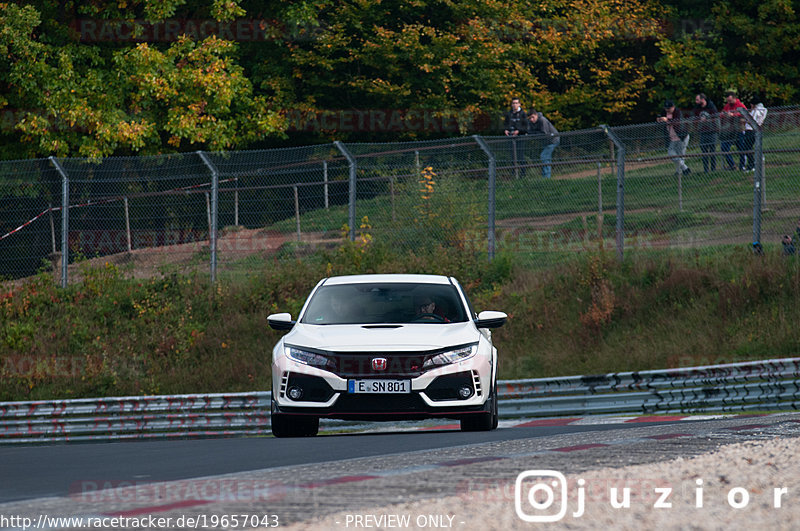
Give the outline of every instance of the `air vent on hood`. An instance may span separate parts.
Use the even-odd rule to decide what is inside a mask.
[[[384,325],[362,325],[362,328],[369,329],[391,329],[400,328],[404,325],[394,324],[388,324]]]

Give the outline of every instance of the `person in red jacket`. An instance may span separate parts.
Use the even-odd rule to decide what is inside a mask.
[[[744,119],[737,109],[741,108],[747,110],[746,106],[737,98],[736,92],[729,90],[726,94],[726,103],[720,112],[721,125],[720,146],[722,152],[726,153],[725,158],[728,170],[735,170],[733,155],[729,154],[734,143],[739,151],[744,151]],[[739,167],[743,171],[745,168],[745,158],[744,154],[740,154]]]

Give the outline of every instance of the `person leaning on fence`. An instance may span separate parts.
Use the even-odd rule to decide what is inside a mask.
[[[683,159],[689,140],[688,128],[682,118],[682,113],[671,100],[666,100],[664,106],[664,111],[663,115],[658,117],[657,121],[665,124],[665,136],[668,148],[668,154],[672,159],[675,165],[676,170],[676,174],[688,175],[691,171],[688,167]]]
[[[743,146],[743,150],[746,151],[745,156],[746,161],[744,167],[744,171],[754,171],[755,167],[755,162],[754,153],[748,153],[753,151],[755,143],[755,131],[748,121],[745,125]],[[760,128],[764,124],[768,111],[761,101],[759,97],[752,98],[749,113]]]
[[[540,158],[542,165],[542,177],[546,179],[551,178],[551,165],[553,152],[560,142],[559,132],[553,125],[541,112],[531,109],[528,116],[528,127],[527,134],[535,136],[534,140],[540,140],[544,144],[540,154]]]
[[[732,171],[736,169],[733,157],[730,153],[732,146],[736,145],[737,149],[743,150],[744,141],[744,127],[743,123],[744,119],[737,109],[747,109],[737,97],[736,92],[729,90],[726,94],[726,103],[723,107],[720,113],[721,123],[721,132],[720,136],[721,150],[725,155],[726,166],[728,170]],[[740,154],[739,168],[743,170],[745,162],[744,154]]]
[[[695,98],[695,102],[694,115],[697,122],[697,130],[699,134],[699,141],[701,150],[703,154],[702,159],[704,169],[704,173],[716,171],[717,159],[716,153],[719,136],[719,120],[718,111],[714,103],[703,93],[698,93]]]
[[[518,142],[516,137],[527,134],[527,115],[525,111],[521,106],[519,98],[514,97],[511,101],[511,105],[510,110],[506,112],[504,122],[504,134],[512,138],[511,150],[513,163],[516,167],[517,163],[524,161],[524,142]]]

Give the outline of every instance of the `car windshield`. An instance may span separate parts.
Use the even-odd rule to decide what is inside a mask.
[[[370,324],[443,323],[466,322],[467,316],[457,290],[454,286],[447,284],[397,283],[359,283],[353,284],[322,286],[314,294],[301,320],[305,324],[329,325],[338,324]]]

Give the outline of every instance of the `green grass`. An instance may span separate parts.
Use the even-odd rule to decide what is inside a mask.
[[[680,187],[671,162],[627,169],[625,184],[625,230],[628,235],[653,235],[661,244],[682,247],[724,242],[751,242],[753,190],[752,173],[719,171],[705,174],[697,170],[700,160],[691,160],[696,172],[681,178]],[[397,181],[394,196],[390,196],[388,187],[380,194],[369,199],[359,199],[356,212],[358,223],[366,216],[371,231],[403,248],[445,241],[461,228],[482,234],[483,242],[475,244],[485,248],[488,194],[484,179],[469,179],[456,175],[438,176],[434,196],[426,202],[421,199],[420,184],[414,180]],[[511,225],[536,234],[563,233],[581,229],[584,222],[596,232],[598,203],[598,177],[541,179],[529,171],[519,179],[500,177],[497,182],[496,199],[496,221],[501,228]],[[796,198],[800,190],[800,173],[791,166],[768,166],[768,199],[763,221],[764,241],[778,240],[776,235],[793,231],[798,213]],[[346,205],[304,212],[301,218],[301,233],[317,232],[332,237],[339,235],[349,219]],[[613,241],[616,219],[616,176],[610,176],[607,171],[602,178],[604,220],[602,234]],[[279,221],[270,228],[289,234],[296,231],[295,218]],[[425,217],[426,207],[438,217],[431,223]],[[629,245],[637,245],[637,240],[631,239]]]
[[[84,269],[84,282],[61,290],[44,274],[0,295],[0,401],[97,396],[247,391],[269,388],[271,348],[280,336],[266,326],[266,315],[282,310],[297,314],[308,292],[321,277],[334,274],[382,272],[426,272],[455,274],[467,288],[477,310],[492,309],[508,312],[509,323],[493,335],[500,353],[500,378],[505,379],[652,369],[800,355],[800,260],[782,258],[778,247],[767,247],[765,256],[755,257],[746,248],[725,246],[686,252],[652,249],[635,250],[620,264],[612,252],[588,248],[583,253],[501,254],[490,265],[482,254],[451,247],[416,253],[400,252],[374,241],[368,244],[357,242],[326,251],[304,250],[302,258],[289,258],[296,250],[288,250],[283,260],[243,259],[239,265],[248,275],[225,274],[211,287],[204,276],[170,273],[148,280],[130,279],[113,265]]]

